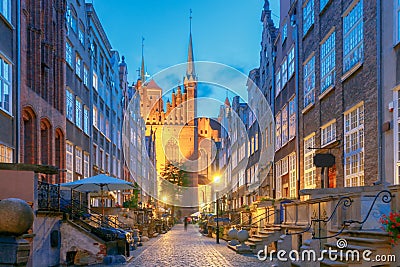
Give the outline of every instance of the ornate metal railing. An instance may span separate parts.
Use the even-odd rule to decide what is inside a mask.
[[[360,221],[351,219],[347,220],[343,220],[341,227],[335,234],[328,236],[315,236],[315,232],[312,230],[312,239],[323,239],[332,238],[340,235],[347,228],[352,224],[360,224],[360,230],[368,219],[374,207],[376,202],[381,195],[381,201],[387,204],[390,203],[393,197],[390,191],[386,190],[382,190],[375,195],[374,199],[371,204],[367,213],[363,220]],[[302,231],[293,233],[289,233],[287,229],[286,234],[288,235],[295,235],[302,234],[311,230],[312,226],[317,223],[327,223],[332,220],[337,211],[339,206],[343,205],[343,208],[349,208],[354,201],[349,197],[340,198],[333,211],[331,215],[326,219],[322,219],[320,218],[316,219],[312,219],[310,223]]]
[[[59,185],[50,184],[42,181],[38,181],[38,210],[41,211],[60,211],[60,189]]]

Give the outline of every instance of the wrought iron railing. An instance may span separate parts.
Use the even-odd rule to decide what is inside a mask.
[[[60,189],[59,185],[50,184],[42,181],[38,181],[38,210],[41,211],[60,211]]]
[[[312,239],[323,239],[332,238],[338,236],[352,224],[358,224],[361,230],[363,226],[368,219],[374,207],[376,202],[380,196],[383,203],[389,204],[393,197],[390,191],[386,190],[382,190],[375,195],[370,207],[364,219],[360,221],[351,219],[347,220],[343,220],[341,227],[335,234],[328,236],[315,236],[315,232],[312,230]],[[322,223],[327,223],[332,220],[337,211],[339,206],[343,205],[343,208],[349,208],[354,201],[349,197],[340,198],[333,211],[331,215],[326,219],[322,219],[320,218],[316,219],[312,219],[310,223],[306,226],[304,230],[300,231],[301,232],[290,233],[286,229],[286,235],[298,235],[310,231],[314,224],[324,222]]]

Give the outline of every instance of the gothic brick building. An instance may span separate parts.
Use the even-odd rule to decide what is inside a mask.
[[[21,146],[20,161],[25,163],[49,165],[53,165],[65,169],[65,59],[65,0],[51,0],[33,1],[21,0],[21,7],[21,96],[20,102],[21,114]],[[49,182],[64,182],[64,174],[61,173],[58,177],[41,177]]]

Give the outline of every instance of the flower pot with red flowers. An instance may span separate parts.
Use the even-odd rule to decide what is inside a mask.
[[[391,243],[393,246],[398,244],[399,242],[400,244],[400,213],[390,212],[389,216],[385,215],[384,214],[380,220],[381,224],[382,222],[383,227],[382,227],[389,235],[391,239]]]

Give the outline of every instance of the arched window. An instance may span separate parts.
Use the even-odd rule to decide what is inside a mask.
[[[36,115],[32,108],[28,107],[23,109],[22,113],[23,123],[23,130],[22,128],[23,136],[23,155],[21,158],[23,162],[29,164],[33,164],[37,163],[37,126]]]

